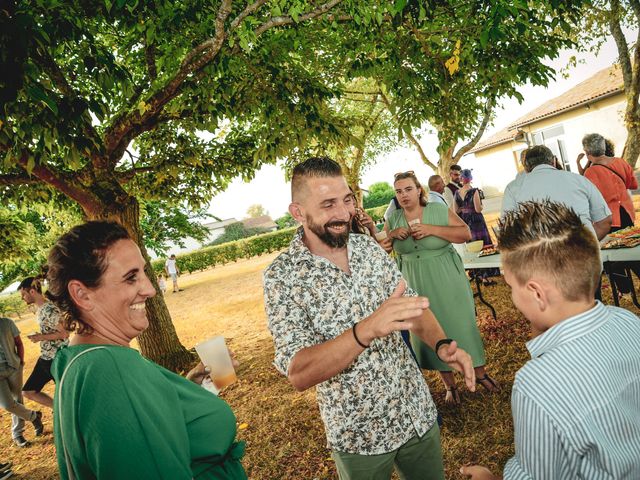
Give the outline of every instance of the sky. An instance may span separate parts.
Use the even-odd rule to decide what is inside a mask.
[[[561,94],[600,70],[609,66],[617,61],[617,50],[612,39],[601,47],[597,57],[592,54],[579,54],[574,51],[565,51],[555,60],[546,62],[558,71],[566,67],[573,54],[582,61],[562,75],[557,72],[555,81],[550,81],[548,87],[534,87],[528,84],[519,89],[526,100],[520,105],[516,99],[504,99],[499,102],[500,107],[496,109],[495,119],[485,132],[484,138],[505,127],[516,119],[550,99]],[[245,218],[248,207],[254,204],[261,204],[273,219],[279,218],[286,213],[290,202],[290,185],[285,182],[283,169],[277,165],[267,165],[257,172],[253,181],[245,183],[239,178],[234,180],[225,191],[213,198],[208,211],[221,219],[234,217],[238,220]],[[393,175],[400,171],[414,170],[419,179],[426,179],[433,174],[432,170],[422,163],[418,154],[413,148],[398,148],[398,149],[382,157],[372,166],[363,172],[361,186],[366,189],[373,183],[386,181],[392,183]],[[423,135],[421,145],[430,158],[437,159],[435,152],[436,140],[434,135]]]

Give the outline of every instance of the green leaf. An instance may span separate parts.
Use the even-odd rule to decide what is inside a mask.
[[[489,35],[489,31],[487,30],[483,30],[480,35],[480,44],[483,49],[485,49],[488,43]]]
[[[37,85],[33,85],[27,88],[29,96],[36,100],[44,103],[54,114],[58,115],[58,107],[54,99],[50,97],[46,94],[44,90]]]

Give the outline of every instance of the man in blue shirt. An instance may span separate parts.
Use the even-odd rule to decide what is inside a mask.
[[[428,183],[429,191],[428,198],[428,202],[433,203],[440,203],[449,207],[443,194],[445,190],[445,186],[444,181],[440,175],[434,175],[429,178]]]
[[[600,274],[599,246],[595,238],[583,224],[578,214],[562,204],[545,201],[540,203],[526,202],[504,216],[500,223],[499,247],[501,252],[505,281],[511,286],[513,303],[531,323],[533,339],[526,343],[532,358],[517,372],[512,392],[512,410],[515,434],[515,455],[504,467],[504,479],[563,479],[584,478],[639,479],[640,473],[640,319],[629,311],[616,307],[605,306],[593,298]],[[461,467],[461,473],[477,480],[498,478],[483,466]]]
[[[556,160],[550,149],[542,145],[538,145],[528,150],[524,160],[525,174],[519,175],[506,187],[503,198],[502,209],[502,215],[516,209],[518,204],[527,201],[541,201],[546,199],[563,204],[574,209],[581,219],[582,223],[594,233],[600,240],[609,232],[611,225],[611,213],[603,197],[594,184],[582,176],[569,172],[556,169]]]

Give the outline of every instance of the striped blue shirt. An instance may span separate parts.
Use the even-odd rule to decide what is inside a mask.
[[[640,479],[640,319],[629,311],[615,307],[607,307],[598,302],[595,307],[582,314],[566,319],[526,344],[532,357],[516,375],[511,399],[514,423],[516,455],[507,462],[504,471],[504,479]]]

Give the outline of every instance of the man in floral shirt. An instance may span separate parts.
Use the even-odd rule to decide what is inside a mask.
[[[41,354],[30,376],[23,387],[23,396],[48,407],[53,409],[53,401],[51,397],[41,391],[44,386],[53,379],[50,372],[51,365],[58,350],[63,346],[68,344],[68,334],[62,326],[60,313],[56,306],[46,300],[42,293],[39,279],[32,277],[27,277],[20,283],[18,290],[27,305],[35,304],[37,308],[37,318],[41,332],[26,336],[33,342],[40,342]]]
[[[416,480],[444,478],[436,409],[423,376],[402,340],[399,330],[411,330],[435,350],[442,360],[464,373],[467,386],[474,391],[475,380],[470,356],[447,338],[428,306],[428,300],[408,290],[393,260],[369,236],[349,234],[349,226],[355,211],[355,200],[345,181],[338,164],[327,158],[311,158],[296,167],[293,173],[291,215],[302,224],[287,252],[280,255],[264,273],[265,302],[269,325],[275,344],[275,365],[299,391],[315,386],[328,441],[341,479],[390,479],[394,464],[405,479]]]

